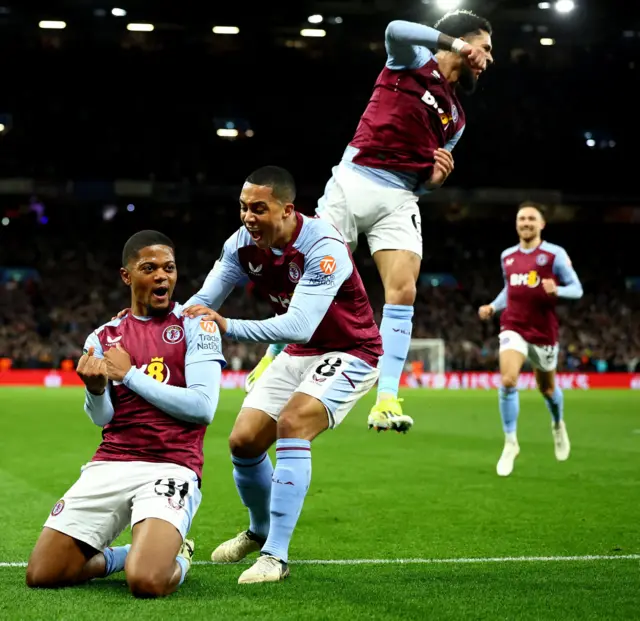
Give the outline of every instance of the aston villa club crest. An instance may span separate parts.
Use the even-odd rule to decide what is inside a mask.
[[[289,263],[289,278],[292,283],[298,283],[301,277],[301,271],[297,264],[293,263]]]
[[[455,104],[452,107],[452,119],[454,123],[457,123],[459,119],[459,115],[458,110]]]
[[[173,325],[166,328],[165,329],[162,336],[164,342],[171,344],[176,344],[180,342],[184,339],[184,332],[182,327],[178,325]]]
[[[546,254],[541,254],[537,256],[536,261],[537,265],[541,266],[545,266],[548,262],[548,258]]]
[[[61,513],[65,506],[65,503],[64,499],[60,499],[54,506],[51,512],[51,516],[55,517]]]

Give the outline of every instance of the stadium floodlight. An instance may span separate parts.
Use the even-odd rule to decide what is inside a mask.
[[[301,36],[306,37],[325,37],[326,35],[326,31],[322,29],[302,29],[300,32]]]
[[[8,226],[10,222],[10,219],[8,217],[4,217],[2,220],[2,225],[4,226]]]
[[[154,25],[149,23],[128,23],[127,26],[127,30],[134,32],[150,32],[154,30]]]
[[[437,0],[437,5],[439,9],[446,11],[453,10],[459,7],[460,3],[460,0]]]
[[[322,22],[323,20],[323,16],[319,14],[315,14],[308,17],[308,22],[314,24],[318,24]]]
[[[213,26],[212,30],[214,34],[229,35],[235,35],[239,33],[240,29],[235,26]]]
[[[551,46],[555,45],[555,40],[552,38],[541,38],[540,40],[540,44],[543,46]]]
[[[127,11],[121,8],[114,8],[111,10],[111,14],[116,17],[123,17],[127,15]]]
[[[39,27],[42,29],[63,29],[66,27],[66,23],[64,21],[48,20],[43,20],[39,22]]]
[[[539,2],[538,7],[540,9],[546,10],[551,8],[551,3],[549,2]]]
[[[595,147],[596,143],[596,141],[595,140],[590,138],[586,140],[586,145],[591,148]]]
[[[0,123],[0,133],[4,132],[5,129],[5,125],[2,123]]]
[[[555,10],[560,13],[568,13],[574,10],[575,4],[573,0],[558,0],[555,4]]]
[[[237,129],[223,128],[219,128],[216,133],[219,137],[228,138],[233,138],[237,137],[239,133]]]

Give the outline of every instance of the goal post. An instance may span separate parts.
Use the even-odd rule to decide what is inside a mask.
[[[418,361],[423,363],[424,367],[424,371],[432,373],[445,373],[445,341],[442,339],[411,339],[409,351],[407,359],[408,364]]]

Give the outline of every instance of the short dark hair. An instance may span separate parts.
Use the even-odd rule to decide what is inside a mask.
[[[468,10],[456,10],[447,13],[434,24],[434,28],[451,37],[457,38],[472,34],[480,34],[481,31],[486,31],[490,36],[492,33],[492,26],[488,20]]]
[[[269,166],[262,167],[254,171],[247,177],[246,181],[256,185],[266,186],[272,188],[273,195],[276,199],[284,202],[291,203],[295,200],[296,194],[296,187],[294,179],[291,173],[285,169],[277,166]]]
[[[536,209],[540,214],[544,221],[548,209],[547,206],[541,203],[534,201],[530,200],[526,200],[522,202],[518,207],[518,211],[524,208],[530,207]]]
[[[136,259],[139,253],[143,248],[155,245],[162,245],[170,247],[175,252],[175,246],[171,239],[162,233],[154,230],[144,230],[136,233],[128,239],[124,246],[122,254],[122,265],[127,266],[131,260]]]

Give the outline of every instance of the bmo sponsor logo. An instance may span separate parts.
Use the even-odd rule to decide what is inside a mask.
[[[530,288],[535,288],[540,284],[541,280],[539,274],[534,270],[527,273],[514,273],[510,275],[509,282],[511,286],[517,287],[522,286],[526,286]]]

